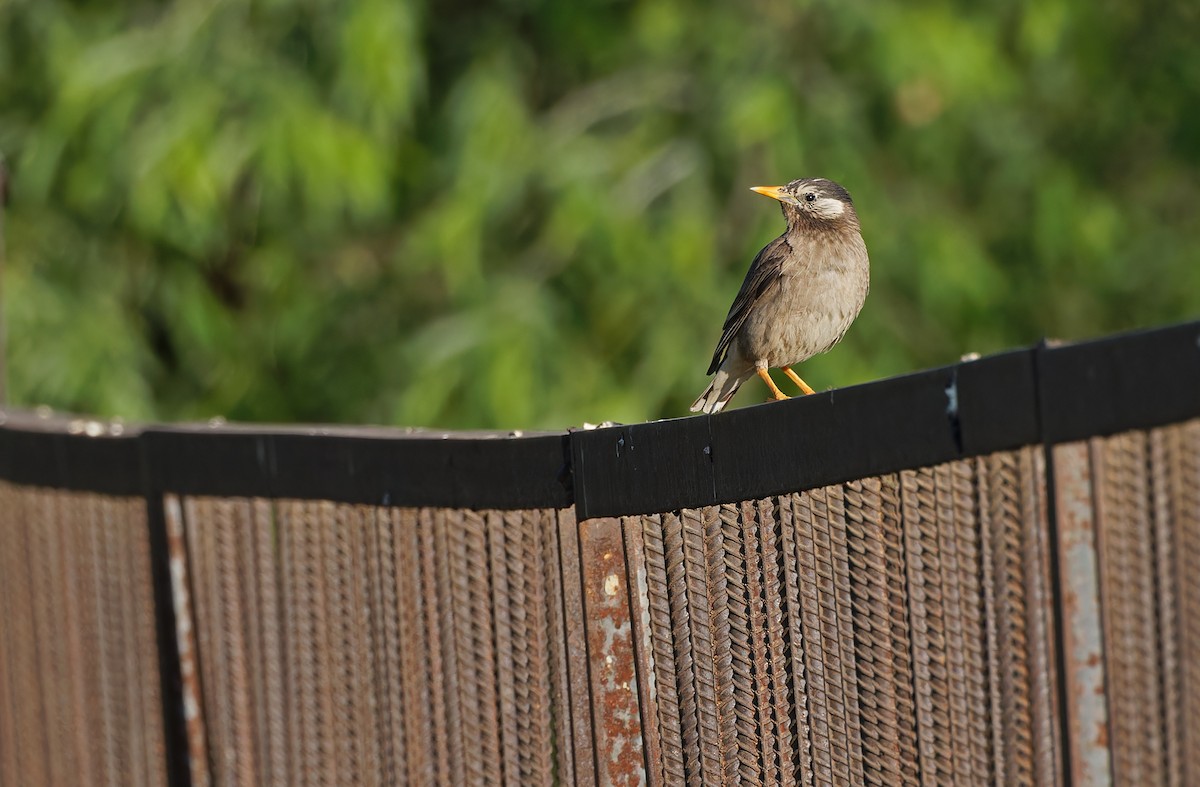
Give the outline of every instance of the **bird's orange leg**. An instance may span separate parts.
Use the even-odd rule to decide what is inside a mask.
[[[781,368],[785,373],[800,389],[805,395],[813,394],[814,390],[791,369],[790,366],[785,366]]]
[[[757,371],[758,376],[763,380],[771,391],[775,400],[782,400],[790,398],[778,388],[770,376],[766,368],[759,367]]]

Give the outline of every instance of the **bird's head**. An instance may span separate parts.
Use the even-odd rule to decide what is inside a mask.
[[[851,197],[845,188],[830,180],[822,178],[796,179],[782,186],[755,186],[751,190],[782,202],[784,214],[790,225],[801,223],[811,226],[825,226],[830,228],[846,223],[856,224],[857,220]]]

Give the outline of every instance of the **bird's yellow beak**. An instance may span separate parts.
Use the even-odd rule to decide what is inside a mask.
[[[783,202],[793,202],[794,200],[783,192],[783,186],[754,186],[750,190]]]

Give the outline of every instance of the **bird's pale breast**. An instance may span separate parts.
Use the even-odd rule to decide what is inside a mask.
[[[841,339],[863,306],[869,285],[869,264],[860,237],[855,244],[826,244],[815,242],[805,249],[797,249],[796,263],[785,268],[777,282],[763,296],[739,333],[736,341],[738,354],[752,365],[759,362],[775,368],[798,363],[828,350]]]

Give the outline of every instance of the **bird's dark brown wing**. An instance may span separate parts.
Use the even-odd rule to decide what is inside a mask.
[[[754,305],[771,286],[778,282],[783,265],[791,250],[786,241],[786,235],[781,235],[761,250],[752,263],[727,315],[708,373],[713,374],[725,359],[730,345],[734,337],[745,322]]]

